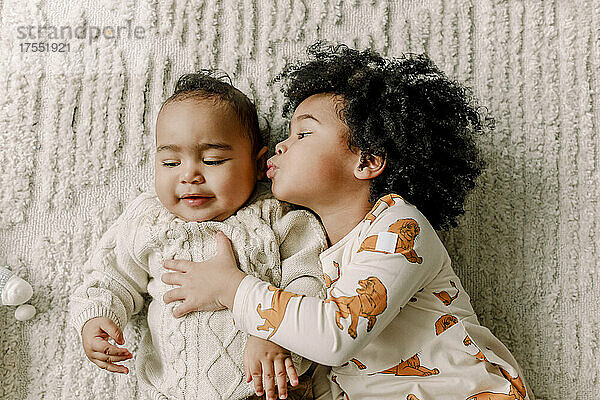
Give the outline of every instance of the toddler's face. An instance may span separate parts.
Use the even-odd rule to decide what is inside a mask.
[[[355,181],[354,168],[360,157],[358,153],[354,153],[349,150],[347,142],[348,127],[339,119],[336,108],[336,101],[341,101],[329,93],[312,95],[306,99],[297,107],[290,121],[290,133],[288,138],[276,145],[276,154],[267,161],[268,168],[267,175],[272,181],[272,192],[279,199],[304,206],[316,211],[332,203],[332,198],[339,195],[346,196],[351,182]]]
[[[159,113],[156,130],[155,187],[159,200],[172,213],[187,221],[224,220],[240,208],[252,194],[257,178],[257,165],[250,139],[229,105],[216,103],[211,100],[192,99],[167,103]]]

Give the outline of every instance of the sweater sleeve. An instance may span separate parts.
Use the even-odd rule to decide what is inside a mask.
[[[280,203],[280,210],[281,216],[274,222],[273,227],[279,243],[279,249],[281,261],[281,281],[280,288],[300,294],[325,298],[325,285],[319,256],[326,247],[326,239],[323,229],[315,216],[307,210],[292,210],[288,204]]]
[[[291,292],[318,298],[324,298],[325,292],[325,284],[319,256],[326,247],[326,240],[324,232],[316,217],[307,210],[292,210],[288,204],[279,202],[278,217],[273,224],[273,228],[279,243],[279,249],[281,261],[281,288]],[[310,367],[311,361],[292,353],[292,359],[297,369],[298,374],[303,374]]]
[[[235,320],[239,328],[253,335],[266,338],[313,361],[332,366],[343,365],[376,338],[397,315],[405,304],[438,273],[447,254],[435,232],[426,219],[416,210],[403,215],[396,212],[383,213],[360,235],[361,245],[354,249],[349,262],[341,267],[339,278],[334,279],[329,288],[329,297],[325,300],[312,296],[300,296],[295,293],[277,289],[253,277],[246,277],[239,286],[235,296],[233,310]],[[398,234],[394,238],[392,224],[415,223],[409,228],[418,233],[409,247],[397,244]]]
[[[150,206],[152,196],[148,194],[142,194],[131,203],[122,214],[103,235],[91,256],[84,265],[84,282],[75,290],[70,299],[71,325],[80,332],[85,322],[96,317],[105,317],[110,319],[123,329],[132,315],[142,310],[144,300],[142,294],[147,291],[148,277],[147,267],[140,258],[144,240],[139,224],[143,212]]]

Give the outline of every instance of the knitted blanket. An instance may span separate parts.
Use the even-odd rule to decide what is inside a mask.
[[[281,116],[282,97],[273,79],[288,61],[303,57],[306,46],[322,38],[361,48],[371,47],[390,57],[405,52],[427,52],[447,74],[467,84],[496,120],[496,129],[480,139],[489,167],[465,205],[467,210],[458,227],[441,235],[480,319],[514,353],[538,399],[595,399],[600,390],[600,305],[599,264],[600,178],[598,172],[600,104],[598,70],[600,63],[600,8],[595,0],[323,0],[118,0],[88,1],[0,0],[0,265],[6,265],[32,284],[37,315],[26,323],[14,320],[14,307],[0,306],[0,399],[139,399],[134,367],[128,376],[110,374],[85,359],[77,332],[66,326],[69,294],[82,282],[82,267],[93,244],[122,211],[124,205],[152,184],[153,129],[159,105],[168,97],[179,74],[203,68],[219,68],[230,74],[235,85],[255,99],[259,110],[273,126],[273,142],[284,133],[285,122]],[[138,316],[124,332],[128,347],[135,355],[144,327],[144,316]]]

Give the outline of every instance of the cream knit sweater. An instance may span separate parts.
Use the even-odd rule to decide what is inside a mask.
[[[177,320],[171,315],[172,305],[165,305],[161,296],[171,288],[159,279],[164,271],[161,261],[172,258],[201,261],[212,257],[216,251],[214,233],[221,229],[230,239],[241,269],[247,273],[297,293],[324,296],[324,283],[318,255],[327,246],[322,228],[314,216],[305,210],[292,210],[290,206],[273,198],[261,183],[246,206],[224,221],[186,222],[173,215],[160,203],[155,194],[145,193],[137,197],[102,237],[99,244],[85,265],[85,281],[74,293],[71,300],[72,323],[79,332],[87,320],[100,316],[111,318],[122,330],[132,315],[142,310],[145,292],[151,296],[147,319],[149,328],[136,355],[136,371],[141,391],[151,399],[242,399],[253,393],[252,387],[243,379],[243,350],[248,336],[235,328],[231,311],[195,312]],[[311,363],[298,357],[293,357],[299,373],[303,373]]]

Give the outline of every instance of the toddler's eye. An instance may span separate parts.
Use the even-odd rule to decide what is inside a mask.
[[[230,159],[224,159],[222,160],[203,160],[203,163],[207,165],[218,165],[222,164]]]
[[[304,138],[306,135],[310,135],[312,133],[310,132],[300,132],[302,133],[298,133],[297,136],[299,140]]]
[[[163,161],[162,164],[163,166],[171,168],[174,167],[178,166],[181,163],[178,161]]]

